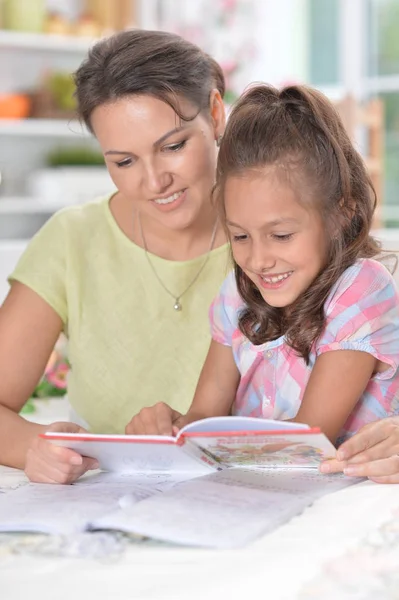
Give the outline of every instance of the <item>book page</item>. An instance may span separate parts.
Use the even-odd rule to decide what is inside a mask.
[[[220,417],[213,417],[199,420],[187,425],[179,431],[179,436],[186,433],[192,433],[205,432],[209,433],[216,432],[255,431],[288,431],[305,429],[309,429],[309,426],[305,424],[286,421],[282,421],[250,417],[234,416],[222,416]]]
[[[227,434],[216,436],[209,436],[205,434],[199,434],[185,438],[187,443],[198,445],[200,449],[216,460],[222,467],[279,468],[288,467],[292,468],[317,467],[321,461],[335,456],[336,449],[323,433],[309,433],[305,431],[283,433],[277,432],[266,433],[260,432],[254,432],[245,436]]]
[[[329,476],[307,470],[293,472],[289,469],[277,471],[270,470],[256,471],[240,469],[229,469],[181,483],[163,494],[151,497],[138,504],[128,505],[91,523],[92,528],[112,528],[179,544],[219,548],[229,548],[240,547],[283,524],[322,495],[336,491],[360,481],[339,474]]]
[[[159,436],[99,436],[91,435],[87,440],[83,434],[82,439],[70,437],[64,439],[51,432],[45,437],[55,444],[77,450],[81,455],[96,458],[99,462],[100,468],[106,471],[133,473],[143,472],[154,473],[167,473],[171,472],[180,473],[189,473],[193,476],[207,473],[213,470],[213,461],[205,456],[201,462],[201,452],[197,449],[192,458],[174,438]]]
[[[40,484],[29,483],[15,490],[11,490],[0,495],[0,531],[34,531],[48,533],[66,534],[85,530],[89,520],[103,515],[124,505],[122,498],[128,498],[129,506],[150,496],[171,488],[190,475],[141,473],[136,476],[125,474],[100,473],[86,476],[72,485]]]

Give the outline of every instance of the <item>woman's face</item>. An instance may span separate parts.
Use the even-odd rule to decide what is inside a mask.
[[[214,183],[217,152],[214,140],[223,132],[224,112],[219,94],[211,96],[211,117],[200,113],[191,121],[181,121],[171,106],[160,100],[150,96],[131,96],[97,107],[91,115],[92,126],[103,152],[109,172],[116,186],[123,196],[134,204],[140,212],[173,229],[182,229],[191,225],[199,216],[204,208],[209,208],[211,190]],[[191,116],[198,111],[186,101],[180,101],[181,114]]]

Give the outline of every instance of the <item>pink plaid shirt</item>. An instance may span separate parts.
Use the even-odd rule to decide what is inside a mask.
[[[326,323],[324,331],[312,348],[309,365],[288,346],[283,336],[273,341],[257,346],[253,345],[238,328],[238,315],[244,304],[237,290],[234,273],[228,276],[210,309],[211,334],[215,341],[232,347],[233,355],[241,376],[233,409],[234,414],[275,419],[291,419],[297,414],[313,367],[318,356],[326,352],[343,349],[367,352],[388,365],[388,369],[373,376],[340,433],[339,444],[365,424],[399,412],[399,378],[397,373],[399,362],[399,295],[392,277],[382,263],[369,259],[361,259],[345,271],[332,289],[325,305]]]

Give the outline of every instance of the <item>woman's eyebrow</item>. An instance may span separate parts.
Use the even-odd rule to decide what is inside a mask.
[[[181,126],[175,128],[171,130],[166,133],[153,143],[153,148],[157,147],[169,137],[174,134],[178,133],[186,128],[185,126]],[[132,155],[132,153],[128,151],[114,150],[108,150],[103,154],[106,155]]]

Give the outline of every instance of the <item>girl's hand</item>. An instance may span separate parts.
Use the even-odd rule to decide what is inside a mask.
[[[340,446],[337,452],[337,459],[326,461],[322,463],[320,470],[324,473],[343,472],[347,475],[359,477],[367,477],[375,482],[384,483],[399,483],[399,417],[390,417],[368,424],[361,428],[359,432]]]
[[[70,484],[77,480],[84,473],[89,470],[98,468],[98,464],[97,460],[87,457],[82,457],[79,453],[67,448],[54,445],[49,441],[37,436],[36,436],[27,452],[25,466],[25,473],[31,482]],[[87,433],[86,430],[73,423],[65,422],[57,422],[50,425],[45,431],[69,433]]]
[[[176,435],[182,424],[182,415],[177,411],[173,410],[170,406],[163,402],[159,402],[153,406],[143,408],[128,424],[125,429],[125,433],[131,435],[164,435],[171,436]]]

